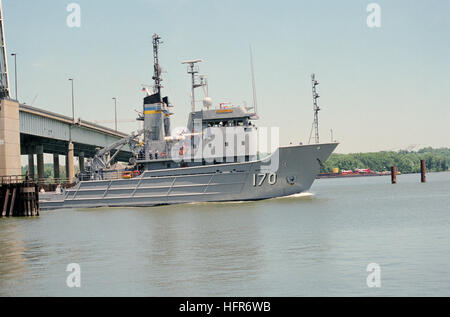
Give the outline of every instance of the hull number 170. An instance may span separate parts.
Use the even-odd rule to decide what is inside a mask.
[[[253,174],[253,186],[262,186],[266,180],[269,185],[273,185],[276,184],[277,180],[277,174],[275,173],[260,173],[258,174]]]

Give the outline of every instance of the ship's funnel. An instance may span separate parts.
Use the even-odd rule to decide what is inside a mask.
[[[144,104],[143,108],[144,118],[144,128],[147,132],[149,140],[164,140],[165,135],[164,126],[164,120],[163,105],[161,101],[160,93],[156,93],[151,95],[144,98]]]

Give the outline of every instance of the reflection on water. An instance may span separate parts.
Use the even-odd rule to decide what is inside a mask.
[[[149,240],[141,239],[141,245],[145,246],[142,252],[148,260],[147,269],[159,273],[149,279],[151,284],[159,285],[162,289],[177,293],[180,287],[201,288],[203,284],[217,283],[248,278],[260,271],[262,263],[261,242],[261,227],[257,216],[249,223],[238,223],[231,225],[226,221],[220,221],[220,214],[228,209],[223,206],[215,206],[216,210],[210,214],[210,206],[199,206],[187,205],[185,206],[177,206],[173,212],[173,207],[167,207],[157,214],[158,219],[149,223],[149,227],[144,229],[149,235],[142,231],[142,237],[149,236]],[[243,238],[246,243],[241,243]]]
[[[41,217],[32,219],[6,218],[0,220],[0,296],[39,296],[43,295],[84,296],[96,295],[105,296],[232,296],[383,295],[450,295],[450,276],[448,266],[450,243],[450,217],[448,212],[450,184],[450,173],[428,174],[428,183],[420,184],[417,175],[399,175],[398,185],[390,185],[388,177],[317,180],[310,193],[256,202],[211,203],[178,205],[149,208],[110,208],[67,210],[43,212]],[[366,285],[366,265],[373,262],[379,263],[382,269],[382,288],[369,290]],[[72,290],[66,286],[66,266],[70,263],[79,263],[81,267],[82,288]]]
[[[27,268],[25,255],[26,251],[23,240],[22,233],[15,230],[18,227],[12,224],[9,227],[1,231],[0,248],[2,256],[0,264],[0,280],[1,290],[6,286],[2,284],[12,279],[17,279],[22,277]]]

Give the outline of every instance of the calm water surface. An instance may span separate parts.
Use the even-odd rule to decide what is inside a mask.
[[[315,182],[309,195],[254,202],[232,203],[207,203],[145,208],[81,209],[42,212],[40,217],[33,219],[0,219],[0,295],[5,296],[297,296],[450,296],[450,173],[429,173],[426,184],[420,184],[420,175],[403,175],[398,177],[398,184],[391,186],[389,177],[373,177],[342,179],[322,179]],[[78,263],[81,267],[81,288],[68,288],[66,266],[70,263]],[[378,263],[381,268],[381,288],[368,288],[366,267],[369,263]]]

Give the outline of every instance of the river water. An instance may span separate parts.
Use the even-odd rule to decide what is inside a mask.
[[[390,177],[372,177],[328,179],[316,180],[310,193],[283,198],[254,202],[193,204],[147,208],[78,209],[41,212],[41,216],[33,219],[17,218],[0,219],[0,296],[294,296],[450,296],[450,173],[429,173],[426,184],[420,184],[420,175],[400,175],[396,185],[390,185]],[[65,272],[69,263],[79,263],[81,287],[69,288],[65,282],[71,272]],[[375,262],[379,267],[379,287],[368,287],[367,265]]]

